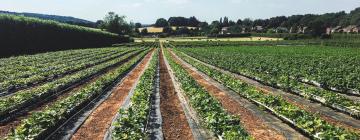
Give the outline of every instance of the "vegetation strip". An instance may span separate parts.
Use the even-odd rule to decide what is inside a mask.
[[[222,42],[210,43],[202,42],[200,43],[189,42],[185,43],[174,43],[174,45],[189,47],[192,46],[204,46],[201,48],[209,48],[204,54],[198,55],[204,58],[211,58],[216,60],[217,57],[230,56],[236,53],[239,55],[233,56],[236,60],[240,60],[237,62],[229,61],[235,66],[223,65],[230,70],[235,70],[236,67],[241,68],[242,73],[248,72],[250,74],[255,74],[259,72],[270,74],[274,76],[288,76],[297,81],[298,82],[304,82],[321,87],[327,90],[334,90],[338,92],[356,96],[360,96],[358,81],[359,83],[358,74],[358,63],[357,62],[359,58],[357,55],[359,51],[354,48],[342,48],[328,47],[328,49],[322,48],[315,46],[308,45],[308,47],[298,47],[294,49],[287,49],[290,47],[277,47],[277,50],[273,47],[267,47],[251,46],[253,47],[241,46],[241,42]],[[189,51],[194,53],[200,50],[200,48],[196,48]],[[212,52],[219,47],[223,47],[223,49],[215,52]],[[339,75],[338,70],[348,74],[344,75]],[[218,56],[209,56],[209,53],[216,54]],[[213,44],[217,47],[209,47]],[[244,62],[243,60],[249,60],[248,62]],[[238,51],[242,49],[242,53]],[[243,65],[237,65],[241,63]],[[336,69],[332,68],[336,66]]]
[[[106,133],[110,126],[112,121],[118,110],[120,106],[126,102],[126,98],[132,95],[128,94],[133,88],[136,84],[143,71],[147,66],[153,54],[153,50],[147,54],[145,58],[124,78],[120,85],[116,87],[110,96],[100,105],[92,112],[86,120],[76,132],[71,139],[104,139]]]
[[[285,137],[278,132],[270,128],[256,117],[248,111],[243,111],[247,109],[242,107],[242,105],[231,97],[227,91],[225,91],[215,86],[215,83],[211,83],[206,80],[196,69],[192,68],[192,66],[181,60],[176,56],[172,53],[171,54],[171,55],[175,61],[179,64],[183,66],[183,67],[197,82],[199,84],[205,88],[211,95],[217,99],[228,112],[234,115],[247,117],[245,118],[240,118],[242,123],[243,123],[246,130],[250,133],[253,138],[258,139],[285,139]],[[244,114],[246,113],[247,115]]]
[[[291,92],[321,103],[325,105],[348,114],[355,118],[360,118],[360,103],[346,97],[340,94],[326,90],[296,81],[291,78],[291,74],[285,74],[283,75],[279,74],[275,74],[281,72],[272,72],[270,73],[265,71],[257,72],[259,70],[253,70],[257,68],[261,70],[262,65],[258,66],[253,66],[256,62],[249,64],[246,62],[242,62],[246,64],[241,65],[237,62],[231,62],[235,64],[231,64],[230,66],[228,61],[232,61],[238,59],[248,59],[252,60],[253,59],[258,60],[255,58],[240,58],[228,59],[225,54],[218,54],[214,55],[212,51],[192,52],[195,50],[185,49],[179,49],[198,59],[208,63],[216,66],[220,66],[225,69],[232,69],[229,71],[234,71],[241,74],[253,79],[274,87],[280,88],[286,91],[290,91]],[[290,63],[285,61],[284,63]],[[235,49],[231,51],[236,51]],[[234,48],[230,48],[230,50]],[[214,49],[220,51],[220,50]]]
[[[126,104],[126,99],[131,96],[130,92],[136,84],[143,71],[147,66],[154,52],[152,51],[146,55],[146,56],[135,68],[131,70],[127,76],[123,78],[122,82],[116,87],[108,98],[103,102],[93,111],[91,113],[84,123],[81,126],[74,134],[71,139],[95,139],[93,138],[100,139],[104,139],[111,123],[119,108],[122,104]]]
[[[293,125],[301,130],[310,136],[314,138],[326,139],[330,138],[347,139],[355,139],[359,138],[359,134],[354,133],[344,129],[330,124],[321,119],[315,115],[309,113],[291,104],[286,101],[279,96],[275,96],[269,95],[263,92],[258,90],[254,87],[243,82],[231,76],[210,68],[183,55],[177,54],[183,59],[201,71],[232,89],[241,95],[250,100],[269,110],[281,118],[285,121]]]
[[[132,52],[132,50],[124,50],[118,52],[107,54],[99,55],[95,55],[92,57],[86,58],[81,60],[63,64],[50,64],[47,68],[43,68],[47,70],[46,71],[39,73],[32,73],[33,76],[27,77],[28,78],[22,77],[21,77],[10,80],[3,81],[0,85],[1,85],[0,89],[6,89],[8,90],[4,93],[0,95],[7,95],[22,89],[30,87],[33,87],[42,83],[53,81],[53,80],[61,78],[65,76],[76,72],[82,70],[111,60],[122,56]]]
[[[53,63],[60,64],[68,63],[70,62],[83,59],[94,56],[99,55],[114,53],[118,51],[120,51],[120,49],[112,48],[100,48],[95,49],[85,49],[68,51],[52,52],[41,54],[26,56],[22,56],[14,57],[13,59],[5,60],[2,61],[8,61],[8,64],[4,64],[0,69],[1,73],[12,75],[10,77],[4,76],[0,76],[0,79],[3,80],[10,78],[17,77],[26,77],[33,74],[35,72],[41,72],[49,70],[47,69],[43,69],[53,65],[55,64]],[[17,73],[20,72],[22,73]]]
[[[42,64],[39,62],[33,62],[32,65],[34,66],[23,66],[21,65],[17,66],[13,66],[5,67],[7,68],[0,72],[6,74],[12,75],[10,76],[1,78],[3,79],[1,83],[4,84],[9,81],[13,80],[30,78],[35,75],[36,77],[36,74],[41,74],[46,73],[50,71],[57,70],[63,67],[67,64],[73,64],[77,62],[78,61],[82,62],[82,60],[86,59],[90,59],[96,57],[102,56],[102,57],[115,54],[126,50],[110,51],[105,51],[97,50],[100,52],[89,54],[83,54],[80,56],[74,57],[76,56],[71,56],[74,58],[69,59],[63,58],[65,59],[53,59],[55,60],[49,63]],[[90,53],[92,52],[87,52]]]
[[[118,117],[113,124],[114,128],[112,129],[111,134],[112,139],[125,139],[129,138],[136,139],[149,139],[150,135],[149,130],[146,129],[148,124],[151,100],[151,95],[153,94],[156,87],[154,86],[156,81],[157,70],[158,62],[158,51],[157,49],[152,58],[148,67],[140,78],[137,85],[131,98],[130,107],[120,109]]]
[[[83,88],[70,96],[55,103],[50,106],[46,107],[44,110],[34,113],[28,118],[23,121],[21,125],[17,127],[15,131],[7,138],[12,139],[31,139],[38,138],[38,139],[43,137],[52,129],[63,122],[67,118],[72,114],[77,112],[81,107],[83,105],[90,101],[95,96],[101,94],[105,90],[107,86],[112,84],[117,78],[129,69],[133,65],[144,56],[146,52],[141,53],[143,54],[138,55],[113,71],[109,72],[104,75],[98,80]]]
[[[121,57],[105,63],[103,63],[94,67],[80,71],[72,75],[69,75],[62,78],[49,83],[43,85],[36,88],[23,91],[21,91],[11,96],[0,99],[0,112],[2,120],[10,117],[25,108],[37,103],[38,102],[60,92],[61,93],[72,87],[73,84],[79,84],[81,81],[89,79],[94,75],[109,68],[113,67],[125,62],[130,58],[140,53],[142,51],[138,51],[123,56]]]
[[[177,78],[178,78],[182,88],[189,97],[191,105],[194,107],[203,119],[205,126],[213,132],[218,136],[222,137],[225,139],[235,139],[233,138],[240,139],[238,138],[245,139],[250,139],[250,137],[247,133],[242,127],[239,119],[234,116],[227,114],[225,110],[222,108],[220,103],[210,95],[189,75],[185,69],[184,69],[171,58],[170,54],[166,50],[165,55],[168,59],[170,65],[174,71]]]
[[[75,50],[59,51],[53,52],[41,53],[32,55],[12,56],[14,57],[5,58],[1,58],[0,61],[0,70],[2,71],[11,66],[19,67],[23,67],[24,68],[19,71],[28,70],[26,66],[28,66],[32,67],[36,63],[41,63],[40,65],[44,64],[48,64],[54,61],[56,61],[60,59],[66,59],[64,60],[72,59],[75,57],[79,57],[82,55],[90,55],[97,52],[95,51],[99,49],[97,48],[93,49],[81,49]],[[104,50],[110,50],[112,49],[108,49],[104,48]]]
[[[89,117],[106,101],[110,98],[112,94],[123,81],[125,81],[125,77],[139,64],[143,61],[144,61],[144,59],[139,59],[136,63],[132,65],[129,69],[119,76],[112,84],[108,85],[104,92],[98,95],[94,98],[89,103],[85,105],[76,113],[49,135],[45,138],[48,139],[71,139],[76,132],[81,128]],[[142,58],[143,58],[145,54],[142,55]]]
[[[244,76],[233,73],[222,69],[203,62],[192,57],[182,52],[174,51],[177,53],[182,53],[180,54],[185,56],[183,57],[188,57],[199,63],[200,63],[208,67],[219,71],[225,74],[226,74],[230,75],[249,84],[254,86],[259,90],[263,91],[265,93],[270,94],[276,96],[278,95],[281,96],[287,101],[297,106],[306,111],[310,112],[314,114],[317,114],[323,119],[334,125],[339,125],[344,128],[360,132],[360,122],[359,120],[345,114],[341,112],[334,111],[334,110],[316,102],[312,102],[311,100],[308,100],[294,94],[289,93],[263,84],[262,83]]]

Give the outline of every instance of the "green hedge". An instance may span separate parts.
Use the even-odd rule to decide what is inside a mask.
[[[106,46],[116,43],[129,42],[129,38],[106,32],[92,28],[85,27],[67,24],[49,20],[44,20],[40,19],[21,16],[9,15],[4,14],[0,14],[0,57],[4,57],[12,55],[27,54],[50,51],[62,50],[71,49],[88,48],[92,48]]]

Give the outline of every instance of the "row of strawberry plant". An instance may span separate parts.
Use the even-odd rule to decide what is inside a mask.
[[[32,55],[12,56],[14,57],[4,58],[0,58],[0,70],[6,69],[7,68],[11,68],[10,66],[20,67],[21,66],[25,67],[26,66],[32,66],[41,64],[42,65],[51,64],[51,62],[62,60],[72,59],[75,57],[87,55],[91,55],[96,53],[107,52],[111,52],[115,51],[120,48],[125,48],[129,45],[127,44],[118,44],[118,45],[108,48],[98,48],[78,49],[74,50],[58,51],[53,52],[41,53]],[[131,43],[132,48],[133,47],[145,47],[150,46],[150,44],[136,43]]]
[[[36,112],[30,115],[27,119],[23,120],[19,126],[15,130],[8,138],[11,139],[39,139],[43,135],[49,130],[58,125],[68,117],[77,112],[78,108],[90,101],[95,97],[106,91],[109,85],[111,85],[123,74],[131,69],[133,65],[140,61],[149,51],[145,51],[133,58],[129,61],[118,67],[113,71],[108,72],[100,77],[99,79],[87,85],[81,89],[73,93],[69,96],[56,102],[52,105],[48,106],[41,111]]]
[[[33,75],[32,76],[21,78],[23,77],[15,77],[12,79],[7,80],[0,82],[0,92],[3,92],[8,93],[15,90],[32,86],[45,81],[50,81],[57,78],[58,77],[66,75],[95,65],[114,59],[118,57],[127,53],[129,52],[125,50],[119,50],[118,52],[110,53],[111,54],[93,55],[95,56],[85,58],[81,60],[64,63],[63,64],[59,63],[50,64],[45,70],[41,70],[37,71],[36,70],[32,71]]]
[[[291,75],[297,80],[301,81],[303,79],[317,83],[327,89],[332,89],[341,92],[360,95],[359,91],[360,89],[360,69],[359,65],[360,65],[359,49],[357,48],[313,47],[308,46],[306,47],[258,47],[254,46],[250,47],[234,47],[230,45],[219,48],[214,47],[206,48],[195,48],[193,49],[189,48],[192,52],[201,53],[204,49],[208,58],[217,60],[220,57],[226,57],[222,59],[229,59],[230,56],[233,61],[230,61],[232,66],[228,65],[226,66],[235,70],[240,68],[261,73],[268,73],[274,75]],[[203,53],[201,57],[207,57]]]
[[[319,117],[309,112],[305,111],[294,105],[288,102],[280,96],[275,96],[267,94],[262,91],[258,90],[257,88],[231,76],[232,75],[225,74],[217,70],[211,68],[205,65],[200,63],[189,57],[185,55],[180,52],[175,51],[181,58],[195,67],[202,72],[203,72],[231,89],[235,91],[240,95],[256,103],[260,106],[266,108],[275,114],[282,119],[287,121],[301,130],[310,136],[317,139],[358,139],[360,138],[359,134],[344,129],[331,124],[323,120]]]
[[[144,50],[138,50],[140,51],[133,52],[113,60],[105,63],[100,64],[90,68],[86,69],[83,70],[56,80],[31,89],[27,90],[20,91],[15,93],[10,96],[4,97],[5,98],[0,98],[0,115],[5,115],[12,112],[13,111],[38,101],[45,97],[49,96],[62,90],[65,89],[73,84],[77,83],[110,67],[118,64],[121,63],[127,59],[143,51]]]
[[[31,55],[14,56],[6,58],[1,58],[0,61],[0,69],[2,69],[3,67],[12,66],[10,65],[21,66],[29,66],[33,63],[46,63],[59,59],[74,56],[91,52],[95,52],[98,48],[94,49],[82,49],[74,50],[60,51],[52,52],[42,53]]]
[[[1,78],[8,78],[8,74],[12,77],[26,77],[37,73],[30,73],[27,71],[42,70],[47,70],[49,67],[49,65],[52,66],[56,63],[62,64],[74,61],[93,56],[114,53],[128,48],[123,45],[118,45],[120,46],[109,48],[84,49],[78,50],[62,51],[45,53],[41,54],[13,57],[4,59],[0,59],[0,73],[5,75],[0,75],[0,81],[4,79]],[[135,45],[134,47],[145,47],[143,46]]]
[[[113,53],[117,51],[115,48],[111,48],[113,49],[97,49],[85,51],[75,51],[76,53],[68,52],[70,56],[63,56],[61,52],[60,54],[55,53],[51,53],[53,57],[44,57],[36,55],[33,57],[37,58],[34,60],[41,59],[41,60],[36,61],[28,62],[28,59],[19,59],[11,60],[7,61],[7,62],[12,65],[7,65],[1,66],[0,71],[1,75],[0,77],[0,81],[12,79],[17,78],[30,77],[28,76],[34,75],[40,72],[47,71],[52,68],[56,66],[65,64],[74,61],[81,60],[86,58],[104,54]],[[44,59],[47,61],[40,61]],[[13,62],[17,62],[18,63],[13,63]]]
[[[228,48],[224,47],[223,50],[211,48],[209,49],[179,49],[182,51],[200,60],[215,66],[238,73],[262,82],[268,85],[283,89],[283,90],[292,92],[319,102],[333,108],[351,115],[352,116],[358,118],[360,117],[360,103],[342,95],[342,94],[328,90],[309,85],[294,79],[293,77],[298,77],[296,73],[298,71],[303,72],[300,68],[297,71],[292,69],[287,63],[294,63],[303,66],[305,59],[305,54],[291,54],[296,55],[300,55],[304,60],[294,59],[297,61],[290,60],[284,57],[279,58],[275,55],[261,56],[264,52],[260,48],[258,53],[252,55],[238,52],[240,50],[253,49],[251,48],[239,48],[238,50],[235,48]],[[345,73],[327,73],[329,74],[348,75]],[[293,48],[293,50],[300,49],[300,53],[303,48]],[[271,69],[272,66],[272,71],[265,71],[265,69]],[[321,67],[318,69],[325,69],[328,67]],[[348,63],[354,63],[350,59]],[[319,61],[319,65],[324,62]],[[335,65],[331,68],[337,68]],[[290,70],[286,74],[286,70]],[[274,72],[276,71],[284,71],[282,72]],[[272,62],[274,61],[281,61],[279,62]],[[335,60],[334,63],[338,64]],[[237,54],[233,53],[237,51]],[[279,59],[284,58],[284,60]],[[356,79],[354,82],[356,84]],[[264,48],[262,49],[269,50]]]
[[[242,126],[239,119],[235,116],[230,115],[226,112],[218,101],[213,97],[195,81],[183,67],[174,60],[170,55],[168,51],[164,51],[167,60],[168,60],[169,64],[174,72],[178,82],[181,84],[181,87],[189,98],[191,106],[195,108],[197,112],[201,117],[206,127],[210,130],[216,135],[225,139],[252,139]]]
[[[146,131],[146,125],[148,118],[148,113],[150,109],[150,98],[154,90],[155,81],[158,63],[158,51],[156,51],[153,56],[150,62],[149,66],[141,77],[138,84],[135,89],[134,94],[131,98],[131,104],[129,108],[125,109],[121,109],[119,112],[119,117],[113,124],[114,128],[111,135],[113,139],[129,139],[127,138],[136,139],[148,139],[148,135]]]

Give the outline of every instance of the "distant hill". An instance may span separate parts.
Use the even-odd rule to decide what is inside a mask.
[[[27,12],[20,13],[16,12],[2,11],[0,9],[0,14],[5,14],[18,15],[22,15],[28,17],[33,17],[43,19],[50,20],[54,20],[59,22],[71,24],[83,26],[90,27],[94,27],[95,25],[95,23],[91,21],[86,20],[72,17],[68,16],[49,15],[44,14],[32,13],[25,13]]]

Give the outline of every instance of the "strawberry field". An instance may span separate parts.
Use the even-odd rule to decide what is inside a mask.
[[[360,138],[360,74],[360,50],[356,48],[348,48],[288,45],[274,46],[270,44],[247,45],[237,42],[202,42],[154,42],[117,45],[107,48],[99,48],[61,51],[5,58],[0,59],[0,139],[115,139],[282,139],[326,139],[355,140]]]

